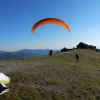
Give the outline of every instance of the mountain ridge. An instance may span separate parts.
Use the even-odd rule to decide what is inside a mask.
[[[22,49],[22,50],[11,52],[4,51],[0,51],[0,60],[1,60],[5,59],[3,60],[8,59],[13,59],[16,58],[14,59],[21,58],[27,58],[39,56],[46,55],[48,55],[50,49],[36,49],[32,50],[28,49]],[[55,51],[55,50],[54,49],[54,51]]]

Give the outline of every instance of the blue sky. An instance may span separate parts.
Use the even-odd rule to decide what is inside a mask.
[[[87,44],[97,46],[95,47],[100,48],[100,0],[0,0],[0,51],[15,51],[23,49],[62,49],[63,47],[70,48],[76,47],[76,46],[79,42],[83,42]],[[32,34],[31,31],[32,26],[38,21],[44,18],[57,18],[62,20],[66,22],[70,27],[71,31],[70,33],[63,27],[59,25],[47,24],[49,25],[44,25],[40,27]]]

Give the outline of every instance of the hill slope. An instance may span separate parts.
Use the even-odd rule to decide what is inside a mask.
[[[3,94],[0,98],[0,100],[100,100],[100,54],[99,52],[97,52],[90,50],[85,50],[79,49],[81,50],[73,50],[68,52],[55,54],[52,56],[44,56],[27,59],[13,60],[4,61],[0,61],[0,66],[1,70],[9,76],[10,76],[11,80],[10,84],[8,84],[9,89],[10,87],[10,92],[6,94]],[[75,57],[76,52],[80,57],[80,62],[76,62]]]

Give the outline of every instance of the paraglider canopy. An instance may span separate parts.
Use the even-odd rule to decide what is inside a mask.
[[[39,27],[46,24],[56,24],[60,25],[64,27],[69,31],[67,32],[70,32],[70,28],[68,24],[65,22],[59,19],[55,18],[47,18],[40,20],[34,24],[31,30],[31,31],[33,34],[35,30]]]

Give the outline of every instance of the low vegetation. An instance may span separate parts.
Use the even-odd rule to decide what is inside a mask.
[[[9,60],[1,60],[0,63],[0,70],[1,70],[7,75],[11,78],[11,82],[8,85],[9,89],[10,89],[9,93],[6,93],[1,96],[0,95],[0,100],[100,100],[100,52],[97,52],[93,50],[84,49],[86,50],[80,49],[78,50],[74,50],[62,53],[58,53],[54,54],[51,56],[44,56],[32,58],[25,59]],[[76,52],[80,57],[80,61],[76,61],[75,56]]]

